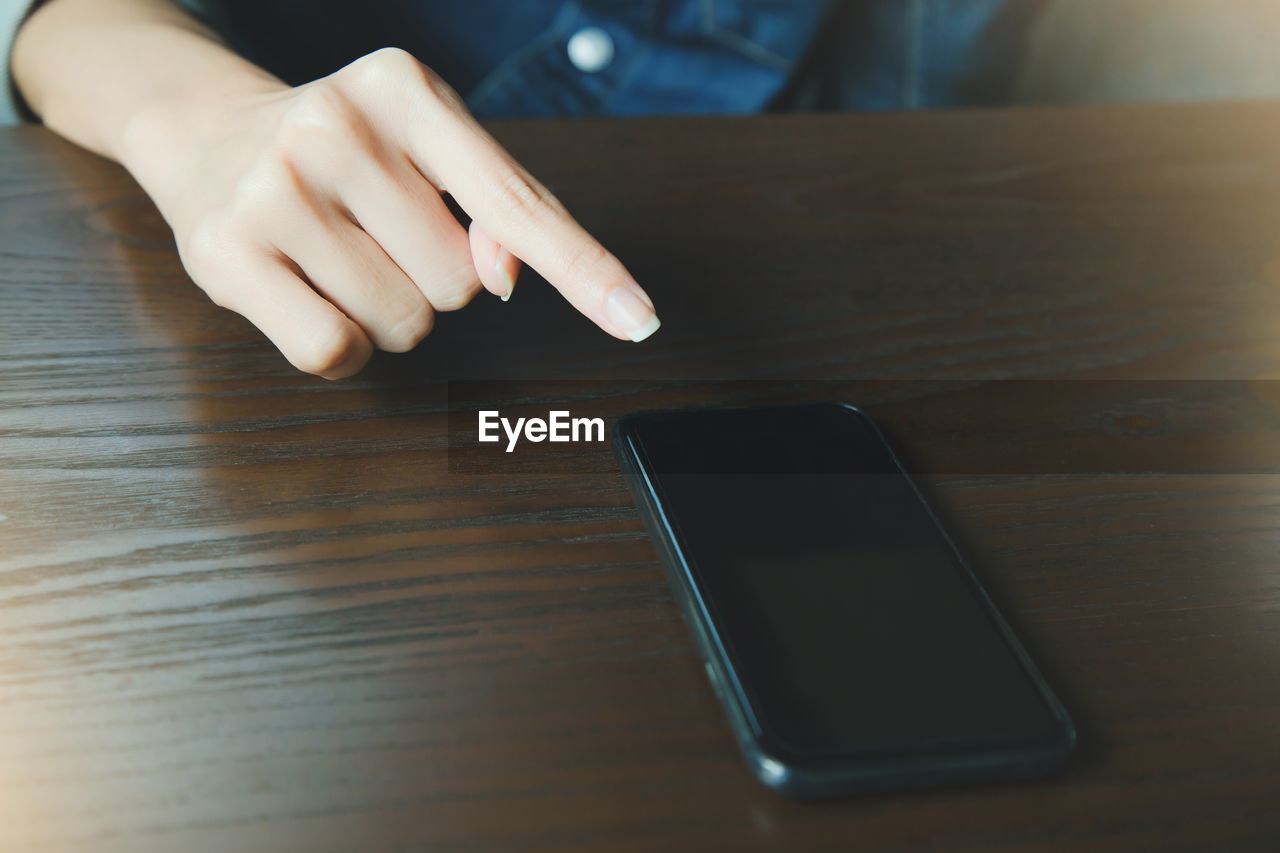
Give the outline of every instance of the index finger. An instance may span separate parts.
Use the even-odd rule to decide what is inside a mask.
[[[661,325],[651,300],[618,259],[609,252],[572,217],[562,204],[491,137],[460,103],[450,98],[433,98],[422,114],[410,114],[406,146],[422,171],[436,180],[489,235],[549,281],[572,305],[606,331],[621,339],[641,341],[653,334]]]

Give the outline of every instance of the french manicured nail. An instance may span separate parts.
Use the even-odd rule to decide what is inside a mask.
[[[619,286],[612,291],[606,300],[606,314],[611,323],[635,342],[643,341],[657,331],[660,326],[660,322],[651,304],[628,286]]]
[[[505,290],[501,297],[502,302],[507,302],[511,298],[514,287],[514,281],[509,273],[505,262],[510,256],[509,252],[503,248],[499,248],[495,260],[494,267],[501,281],[505,285]]]

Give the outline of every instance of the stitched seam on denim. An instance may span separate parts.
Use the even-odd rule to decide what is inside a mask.
[[[920,96],[920,68],[923,33],[923,0],[910,0],[907,8],[908,26],[903,87],[903,103],[909,108],[919,108]]]
[[[725,29],[716,24],[714,8],[714,0],[703,0],[703,26],[709,37],[753,60],[782,71],[789,70],[792,64],[790,60],[737,33]]]
[[[527,62],[554,45],[566,34],[572,22],[581,10],[580,4],[576,2],[567,2],[545,31],[534,38],[524,47],[512,54],[497,66],[487,75],[464,97],[464,101],[473,109],[487,98],[491,96]]]

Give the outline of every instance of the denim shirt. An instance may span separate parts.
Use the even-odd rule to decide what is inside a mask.
[[[392,45],[407,49],[443,76],[481,117],[517,117],[759,112],[768,109],[887,109],[999,102],[1002,79],[991,71],[1007,64],[1019,30],[1008,19],[1025,20],[1040,0],[719,0],[472,0],[463,3],[393,0],[359,4],[348,0],[183,0],[201,12],[245,55],[294,84],[322,76],[377,48]]]
[[[873,110],[1000,103],[1010,90],[1025,32],[1045,0],[468,0],[462,3],[422,0],[176,0],[219,31],[236,50],[294,85],[321,77],[378,48],[395,45],[411,52],[451,82],[480,117],[751,113],[769,109]],[[4,55],[32,0],[0,0],[0,54]],[[0,88],[0,124],[29,116],[8,79]]]

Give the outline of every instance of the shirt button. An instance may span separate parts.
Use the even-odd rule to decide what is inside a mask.
[[[573,34],[567,44],[567,52],[571,63],[580,71],[587,73],[594,73],[602,70],[609,65],[614,55],[614,42],[606,31],[598,27],[586,27]]]

